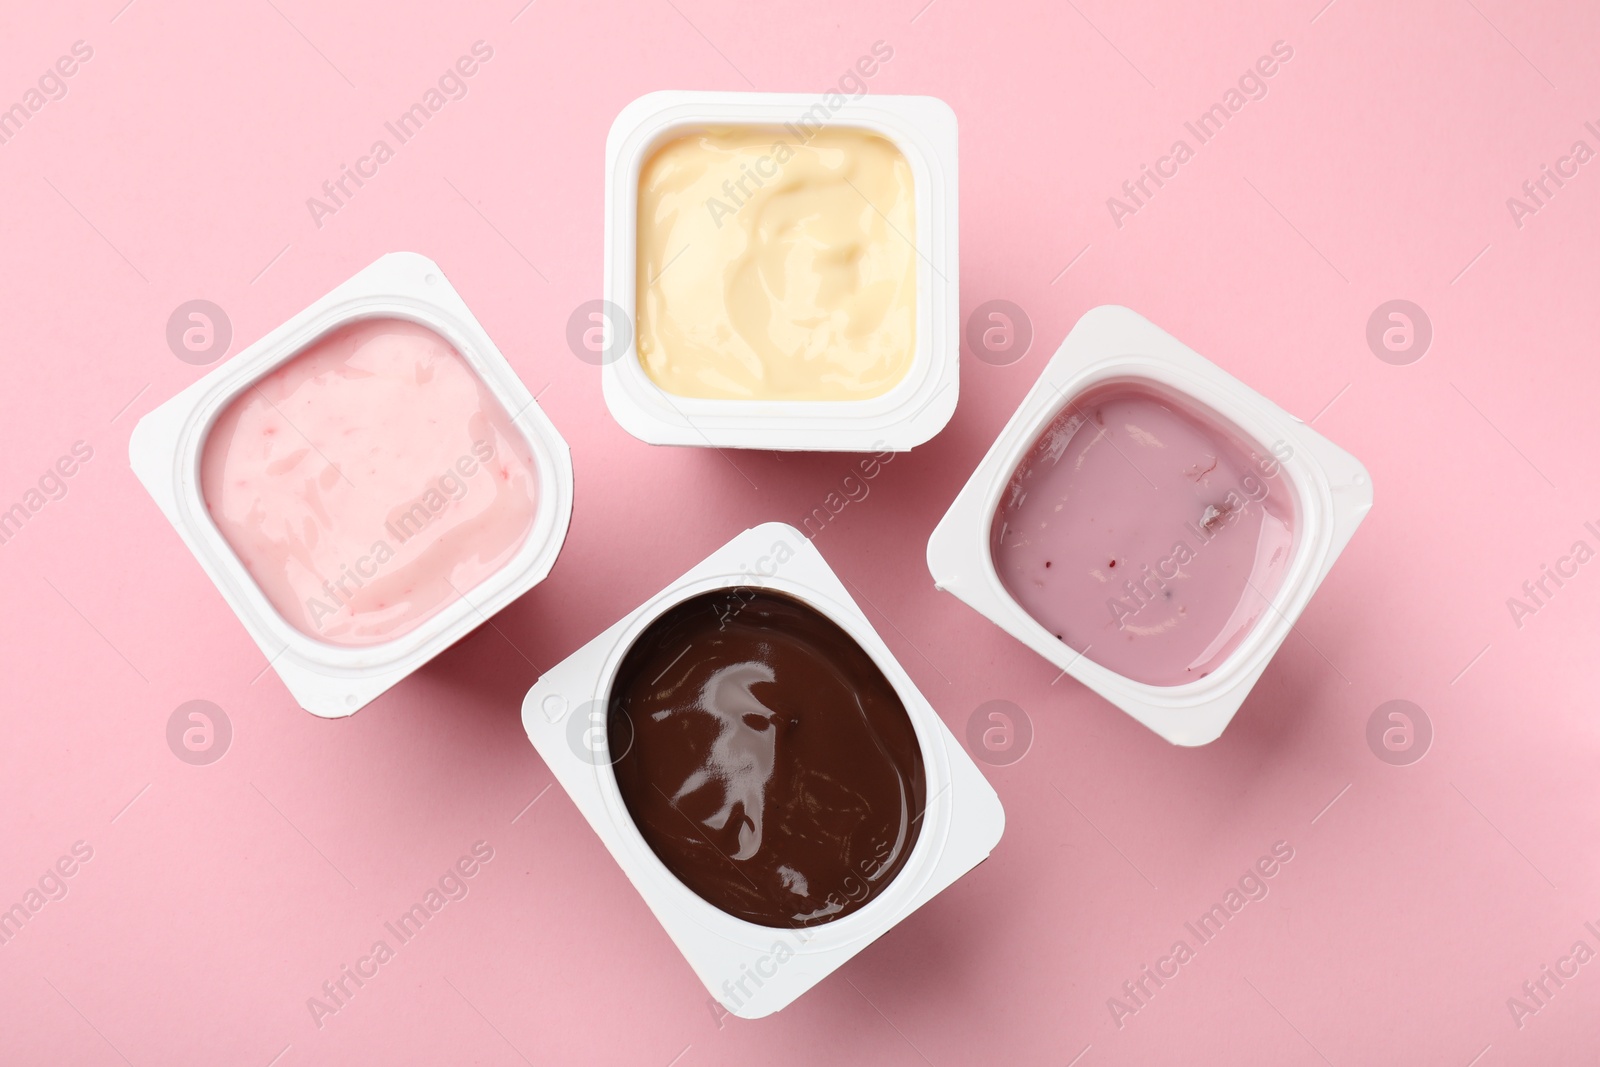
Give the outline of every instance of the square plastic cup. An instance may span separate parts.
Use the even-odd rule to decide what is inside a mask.
[[[435,263],[415,253],[388,254],[139,420],[129,445],[131,467],[301,707],[324,718],[350,715],[437,655],[548,575],[565,539],[572,509],[573,475],[568,446]],[[479,581],[446,597],[417,620],[361,643],[334,640],[301,621],[293,623],[252,574],[212,513],[202,485],[208,437],[236,400],[249,399],[266,376],[327,340],[376,320],[396,320],[405,330],[461,357],[456,386],[476,384],[501,410],[495,414],[535,491],[520,544]],[[415,486],[408,499],[365,501],[369,509],[395,505],[391,521],[371,526],[377,555],[360,555],[324,574],[328,608],[345,604],[405,541],[450,508],[458,491],[467,505],[480,508],[488,489],[472,487],[495,476],[488,468],[494,450],[479,448],[476,454],[451,455],[449,466],[425,470],[381,472],[383,482]],[[353,434],[362,432],[362,419],[383,413],[328,411],[351,420]],[[319,477],[348,480],[351,475],[325,458]],[[286,437],[298,432],[292,417],[278,410]],[[416,436],[429,433],[426,417],[414,426]]]
[[[1370,476],[1359,461],[1296,418],[1142,317],[1123,307],[1101,306],[1086,313],[1071,331],[938,524],[927,546],[928,566],[939,589],[950,592],[1055,665],[1172,743],[1188,746],[1204,745],[1221,735],[1373,504]],[[1147,597],[1163,596],[1180,569],[1197,564],[1213,534],[1227,523],[1233,507],[1276,491],[1284,507],[1278,544],[1272,586],[1259,590],[1252,623],[1201,677],[1176,684],[1152,684],[1101,664],[1093,640],[1054,631],[1020,603],[996,567],[997,516],[1022,489],[1016,478],[1038,456],[1051,463],[1071,446],[1065,437],[1075,432],[1103,433],[1078,406],[1078,401],[1122,389],[1157,398],[1206,431],[1235,442],[1240,452],[1260,465],[1245,478],[1245,491],[1194,511],[1192,521],[1170,529],[1171,555],[1114,571],[1115,559],[1107,560],[1104,591],[1088,609],[1105,615],[1099,624],[1114,640],[1139,640],[1117,624]],[[1066,500],[1061,506],[1081,509],[1081,518],[1109,525],[1140,522],[1139,514],[1097,510],[1093,501]],[[1123,472],[1135,492],[1144,492],[1136,467]],[[1047,431],[1063,438],[1039,447]],[[1112,468],[1129,457],[1110,456]]]
[[[1004,812],[993,789],[882,641],[821,556],[801,532],[785,524],[770,523],[743,532],[539,679],[523,701],[523,722],[532,743],[716,1001],[731,1015],[757,1019],[783,1008],[988,856],[1003,832]],[[613,684],[625,656],[652,623],[677,605],[704,594],[728,594],[730,604],[741,604],[753,590],[797,599],[842,629],[864,651],[893,687],[905,709],[919,745],[927,798],[910,856],[896,874],[849,913],[823,923],[792,928],[759,925],[722,910],[688,888],[651,849],[631,817],[615,776],[609,743],[607,720]],[[842,885],[836,889],[855,898],[855,887]]]
[[[615,420],[633,436],[652,444],[781,450],[850,451],[907,450],[930,439],[948,423],[957,403],[959,384],[957,122],[949,106],[932,97],[867,95],[829,106],[825,98],[807,94],[660,91],[635,99],[616,117],[607,140],[605,180],[606,255],[603,315],[609,338],[600,354],[604,400]],[[888,139],[910,164],[914,190],[915,233],[895,233],[891,240],[911,242],[915,252],[915,350],[905,375],[887,392],[865,399],[833,400],[711,398],[676,395],[659,386],[643,368],[638,348],[639,179],[648,159],[664,144],[702,130],[727,128],[767,128],[787,144],[802,145],[818,131],[858,130]],[[707,261],[706,254],[688,245],[669,267],[674,279],[706,276],[708,284],[721,285],[722,263]]]

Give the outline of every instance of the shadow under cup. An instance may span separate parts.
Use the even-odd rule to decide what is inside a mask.
[[[652,851],[683,885],[725,913],[766,927],[799,928],[830,922],[861,909],[899,874],[915,849],[928,796],[920,740],[898,693],[872,658],[847,632],[817,609],[792,596],[731,586],[694,596],[666,610],[645,628],[624,655],[609,690],[607,724],[613,774],[628,814]]]

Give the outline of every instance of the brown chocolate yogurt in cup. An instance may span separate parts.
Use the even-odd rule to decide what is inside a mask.
[[[672,874],[703,899],[730,915],[767,927],[796,928],[831,922],[861,909],[897,876],[914,850],[927,797],[926,775],[918,736],[900,696],[870,655],[845,630],[815,608],[792,596],[740,587],[712,591],[681,602],[657,617],[632,644],[618,668],[608,700],[607,734],[615,780],[629,814],[646,843]]]

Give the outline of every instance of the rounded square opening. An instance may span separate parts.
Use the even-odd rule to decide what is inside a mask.
[[[1158,382],[1130,376],[1095,383],[1060,406],[1030,444],[999,495],[991,523],[989,550],[996,577],[1017,605],[1052,636],[1090,661],[1135,682],[1166,688],[1194,683],[1218,670],[1262,622],[1296,559],[1303,522],[1298,494],[1282,463],[1288,456],[1257,442],[1209,407]]]
[[[700,592],[667,607],[636,633],[611,677],[605,700],[606,762],[632,826],[671,875],[707,904],[744,921],[773,928],[815,927],[857,914],[903,873],[922,839],[929,778],[921,737],[896,687],[860,642],[824,612],[794,595],[743,586],[723,586]]]
[[[912,164],[896,142],[875,130],[848,125],[720,124],[677,127],[655,140],[640,165],[636,194],[635,307],[638,361],[644,374],[663,393],[686,400],[768,402],[861,402],[885,397],[910,376],[918,354],[918,267],[916,190]]]
[[[297,632],[323,644],[349,648],[376,646],[411,633],[505,566],[524,546],[537,518],[541,488],[533,448],[494,393],[452,343],[425,324],[397,315],[365,315],[338,322],[238,393],[220,410],[201,443],[198,467],[201,497],[214,527],[281,619]]]

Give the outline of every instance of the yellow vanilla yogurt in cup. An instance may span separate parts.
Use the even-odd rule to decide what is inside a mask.
[[[905,377],[915,357],[917,261],[913,175],[906,157],[891,141],[868,130],[841,127],[803,128],[791,125],[705,127],[664,142],[642,165],[638,188],[637,319],[639,359],[648,376],[665,392],[687,398],[804,401],[856,401],[883,396]]]

